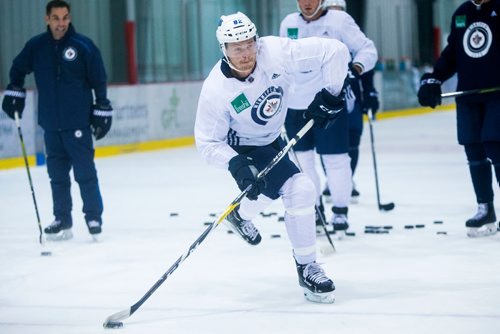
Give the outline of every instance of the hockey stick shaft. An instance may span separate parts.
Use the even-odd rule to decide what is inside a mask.
[[[186,252],[179,257],[175,262],[160,278],[146,293],[143,297],[129,308],[113,314],[106,318],[103,324],[104,328],[108,328],[108,324],[118,322],[129,317],[139,309],[144,303],[167,279],[181,264],[205,239],[240,203],[252,187],[250,184],[246,189],[241,192],[226,208],[215,221],[210,224],[207,228],[189,247]],[[310,130],[314,123],[311,119],[289,142],[273,159],[263,170],[258,173],[257,178],[260,179],[266,176],[269,171],[278,164],[278,163],[299,140]]]
[[[490,88],[474,89],[466,91],[459,91],[441,94],[441,98],[457,97],[474,94],[482,94],[500,91],[500,87],[492,87]]]
[[[315,203],[315,211],[317,215],[318,215],[320,219],[326,236],[329,243],[332,247],[333,251],[336,252],[336,249],[333,243],[327,230],[326,225],[325,219],[323,215],[320,211],[319,207]],[[291,148],[290,151],[294,158],[297,163],[297,166],[302,173],[304,171],[303,170],[300,164],[300,162],[293,148]],[[282,133],[284,138],[287,143],[290,141],[286,132],[286,130],[282,131]]]
[[[368,110],[368,115],[367,115],[369,127],[372,156],[374,171],[376,190],[377,202],[379,210],[381,210],[388,211],[393,209],[394,207],[394,203],[382,204],[380,200],[380,195],[378,175],[376,156],[375,149],[375,144],[373,127],[372,122],[373,115],[371,110]]]
[[[14,113],[15,121],[17,128],[22,150],[25,166],[27,173],[30,187],[33,201],[36,214],[39,231],[39,243],[43,246],[43,235],[40,217],[39,213],[35,194],[32,180],[30,170],[27,154],[24,141],[20,124],[19,113],[17,111]]]

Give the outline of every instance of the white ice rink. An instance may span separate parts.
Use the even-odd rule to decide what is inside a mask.
[[[102,323],[107,316],[127,308],[138,301],[187,248],[207,228],[203,223],[213,219],[208,214],[222,211],[239,193],[229,173],[206,165],[193,147],[125,155],[96,160],[105,207],[103,233],[98,243],[92,243],[83,220],[78,187],[73,183],[74,240],[46,245],[52,257],[41,257],[36,218],[26,173],[23,168],[0,171],[0,334],[34,333],[38,334],[109,333],[237,333],[337,334],[350,333],[417,334],[500,333],[500,234],[480,239],[466,238],[464,221],[475,212],[476,206],[464,152],[456,142],[454,112],[438,112],[431,114],[374,122],[382,203],[395,202],[396,208],[390,212],[378,212],[368,129],[365,125],[358,170],[354,179],[361,194],[359,203],[350,207],[350,222],[357,236],[336,242],[337,253],[317,258],[336,284],[336,303],[329,305],[308,303],[302,296],[284,225],[276,216],[254,220],[264,238],[260,246],[251,247],[220,225],[125,324],[122,330],[102,329]],[[52,222],[50,186],[45,167],[34,167],[32,175],[43,226]],[[391,225],[395,228],[387,235],[363,234],[365,225]],[[278,199],[267,211],[283,214],[282,204]],[[425,228],[407,230],[404,225],[425,224]],[[499,191],[496,187],[496,207],[499,212]],[[280,234],[282,238],[271,238],[271,234]],[[443,225],[433,224],[442,219]]]

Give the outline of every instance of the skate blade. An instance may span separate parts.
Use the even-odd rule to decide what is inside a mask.
[[[92,242],[96,242],[95,243],[99,242],[99,234],[91,234]]]
[[[58,233],[54,234],[45,234],[46,236],[46,240],[52,242],[56,241],[60,241],[69,240],[73,238],[73,235],[71,229],[66,229],[68,230],[63,230]]]
[[[334,291],[323,293],[314,293],[305,288],[304,289],[304,297],[309,301],[317,303],[331,304],[335,302],[335,298]]]
[[[497,233],[497,229],[496,222],[488,224],[486,224],[480,228],[468,228],[467,232],[467,236],[472,238],[483,237],[493,235]]]

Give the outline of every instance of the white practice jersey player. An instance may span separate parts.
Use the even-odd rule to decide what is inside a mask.
[[[292,13],[285,17],[280,26],[280,36],[295,39],[299,39],[314,36],[322,36],[323,38],[334,39],[341,41],[347,46],[352,57],[352,62],[360,65],[363,69],[363,73],[374,68],[378,58],[378,54],[374,43],[364,35],[350,15],[342,11],[334,10],[327,10],[324,14],[316,20],[307,22],[299,13]],[[323,83],[316,73],[303,73],[298,80],[301,82],[301,89],[296,91],[290,99],[289,103],[289,107],[293,109],[306,109],[316,93],[322,87]]]
[[[238,154],[229,145],[247,145],[262,146],[270,144],[280,135],[289,105],[289,100],[296,92],[292,92],[297,75],[304,72],[314,73],[325,85],[318,86],[315,93],[326,87],[333,95],[338,95],[342,88],[347,74],[347,64],[350,58],[349,52],[344,44],[338,41],[313,37],[297,40],[270,36],[259,38],[256,68],[245,80],[239,80],[233,76],[222,73],[220,61],[216,64],[205,81],[200,95],[195,126],[195,133],[197,148],[207,162],[222,168],[227,168],[229,160]]]

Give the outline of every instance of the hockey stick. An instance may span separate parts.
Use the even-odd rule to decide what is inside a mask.
[[[480,94],[489,93],[493,92],[500,91],[500,87],[492,87],[490,88],[474,89],[466,91],[459,91],[441,94],[441,97],[444,98],[453,97],[457,97],[474,94]]]
[[[43,235],[40,217],[39,213],[35,194],[32,180],[26,150],[24,141],[20,124],[19,115],[17,111],[14,113],[15,121],[17,128],[20,141],[25,165],[28,177],[30,187],[36,214],[39,231],[39,241],[40,245],[44,245],[43,239]],[[42,251],[41,255],[50,255],[50,252]]]
[[[373,164],[374,168],[375,178],[376,189],[377,201],[379,210],[384,211],[389,211],[394,209],[395,205],[393,202],[388,203],[383,205],[380,201],[380,197],[378,177],[376,158],[374,142],[374,138],[372,122],[372,112],[369,108],[368,115],[368,120],[370,133],[371,147]]]
[[[186,252],[181,255],[175,262],[145,294],[142,298],[130,307],[126,309],[111,315],[104,320],[103,327],[106,328],[121,328],[124,324],[120,321],[128,318],[140,308],[144,303],[167,279],[180,265],[205,239],[209,234],[212,231],[239,205],[241,201],[251,189],[252,185],[249,185],[246,189],[241,192],[226,208],[215,221],[210,224],[207,228],[189,247]],[[275,167],[278,163],[299,140],[310,130],[314,123],[314,120],[310,120],[288,143],[273,159],[265,168],[258,173],[257,179],[261,179],[268,174],[271,169]]]
[[[325,218],[321,212],[320,211],[319,207],[315,203],[315,211],[316,213],[320,218],[325,234],[327,237],[328,241],[331,246],[333,250],[333,252],[337,252],[334,245],[327,230],[326,225]],[[292,147],[290,151],[294,158],[297,163],[297,166],[302,173],[303,171],[298,158]],[[282,131],[282,135],[286,142],[289,143],[289,139],[285,129],[283,127]]]

